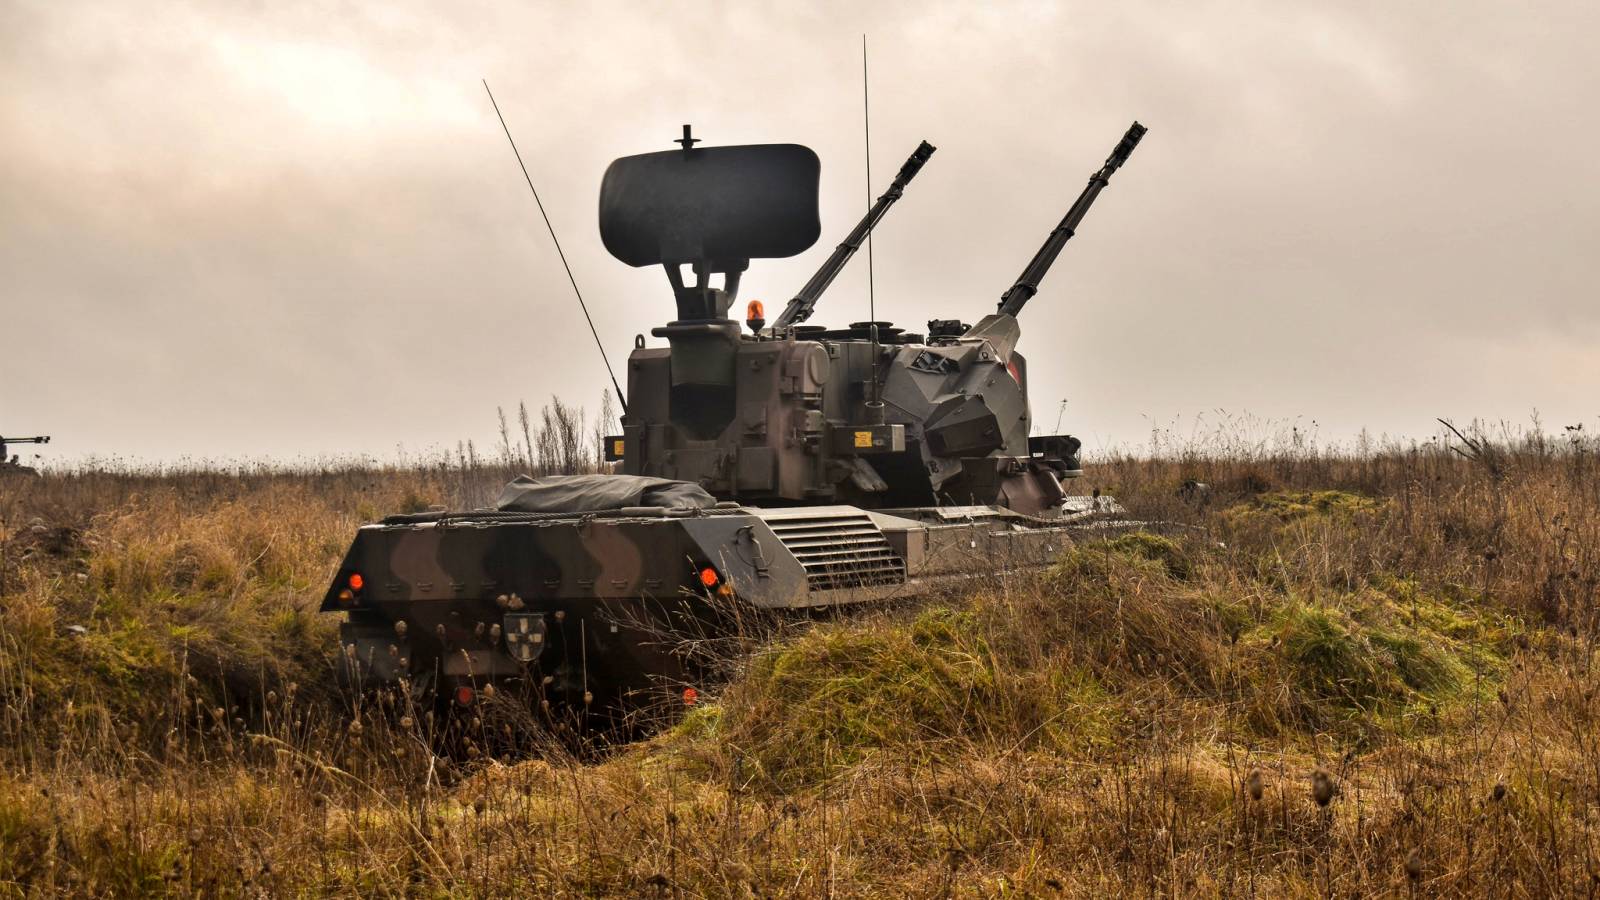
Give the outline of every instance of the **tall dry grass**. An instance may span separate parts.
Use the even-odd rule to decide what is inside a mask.
[[[66,473],[4,488],[0,604],[0,890],[23,894],[564,894],[650,896],[1434,895],[1589,896],[1599,887],[1600,754],[1594,652],[1600,486],[1587,439],[1490,438],[1364,451],[1331,453],[1308,443],[1169,446],[1164,458],[1114,457],[1091,465],[1082,486],[1114,493],[1142,517],[1170,522],[1157,533],[1086,535],[1047,573],[986,581],[960,593],[785,629],[730,663],[734,674],[656,738],[581,759],[547,738],[504,696],[464,720],[452,759],[436,754],[443,722],[405,701],[343,696],[331,688],[333,625],[311,612],[354,524],[388,511],[459,502],[504,474],[474,457],[424,469],[305,472]]]

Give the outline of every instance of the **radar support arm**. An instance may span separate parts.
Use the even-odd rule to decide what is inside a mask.
[[[1102,189],[1106,187],[1112,174],[1125,163],[1147,130],[1144,126],[1135,121],[1103,165],[1090,179],[1086,187],[1013,285],[1003,295],[999,303],[998,313],[1015,316],[1037,291],[1042,278],[1047,273]]]
[[[875,202],[863,218],[806,284],[788,304],[772,325],[773,330],[780,330],[806,320],[813,312],[818,299],[866,240],[868,235],[895,202],[903,195],[905,188],[936,149],[924,140],[903,165],[889,187]]]

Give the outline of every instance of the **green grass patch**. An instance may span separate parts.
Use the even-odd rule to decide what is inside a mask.
[[[1493,614],[1458,607],[1437,599],[1415,596],[1403,602],[1384,592],[1367,590],[1324,597],[1313,603],[1291,598],[1269,611],[1264,620],[1240,639],[1257,678],[1287,684],[1287,704],[1270,715],[1286,714],[1291,721],[1271,723],[1269,731],[1286,724],[1314,728],[1343,727],[1360,734],[1394,726],[1424,710],[1434,714],[1500,683],[1512,644],[1501,636],[1512,629]]]
[[[779,785],[811,784],[836,768],[861,762],[876,749],[890,746],[935,748],[941,741],[973,736],[997,725],[998,693],[993,660],[969,613],[941,606],[927,609],[909,621],[880,620],[819,627],[787,645],[760,654],[726,704],[720,723],[728,741],[746,754],[766,778]]]
[[[1084,582],[1104,584],[1140,577],[1162,580],[1187,577],[1193,573],[1193,568],[1182,548],[1168,538],[1145,532],[1131,532],[1112,539],[1091,541],[1071,546],[1049,572],[1050,581],[1058,588],[1065,589],[1072,584]]]
[[[1379,500],[1340,490],[1319,490],[1315,491],[1281,491],[1262,495],[1223,511],[1224,518],[1238,524],[1243,520],[1265,517],[1287,522],[1318,516],[1345,516],[1378,509],[1382,504]]]
[[[1195,572],[1189,556],[1178,543],[1167,537],[1143,531],[1134,531],[1119,536],[1107,542],[1106,546],[1113,551],[1138,559],[1159,563],[1170,577],[1180,580],[1188,580]]]

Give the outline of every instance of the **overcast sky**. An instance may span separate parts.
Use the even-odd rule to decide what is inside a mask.
[[[821,156],[823,239],[797,259],[753,262],[740,295],[781,307],[863,211],[860,35],[870,41],[873,181],[880,190],[920,138],[940,148],[875,237],[878,314],[919,331],[929,317],[980,318],[1008,286],[1133,118],[1151,129],[1021,316],[1037,421],[1081,435],[1088,448],[1144,445],[1153,425],[1189,429],[1230,416],[1315,428],[1324,440],[1432,434],[1434,416],[1600,424],[1600,152],[1599,5],[1592,3],[638,3],[0,3],[0,434],[53,433],[49,459],[377,455],[496,440],[495,408],[557,396],[595,408],[606,374],[478,79],[494,87],[615,363],[674,307],[663,273],[613,261],[598,241],[595,200],[602,171],[614,157],[668,148],[686,121],[709,143],[798,142]],[[842,324],[867,317],[864,253],[825,296],[814,321]]]

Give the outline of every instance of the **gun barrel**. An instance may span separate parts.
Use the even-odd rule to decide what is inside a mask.
[[[903,194],[905,188],[935,151],[936,147],[923,140],[903,165],[889,187],[875,202],[863,218],[773,322],[772,328],[776,331],[804,321],[810,317],[818,299],[857,251],[887,211]]]
[[[30,437],[11,438],[0,437],[0,444],[20,444],[24,443],[41,444],[47,443],[51,440],[50,436],[34,436]]]
[[[1114,149],[1104,164],[1089,180],[1088,184],[1056,228],[1052,232],[1016,281],[1001,297],[998,309],[999,313],[1015,316],[1037,291],[1040,283],[1065,245],[1073,236],[1079,224],[1100,192],[1108,185],[1111,175],[1125,163],[1148,129],[1135,121]]]

